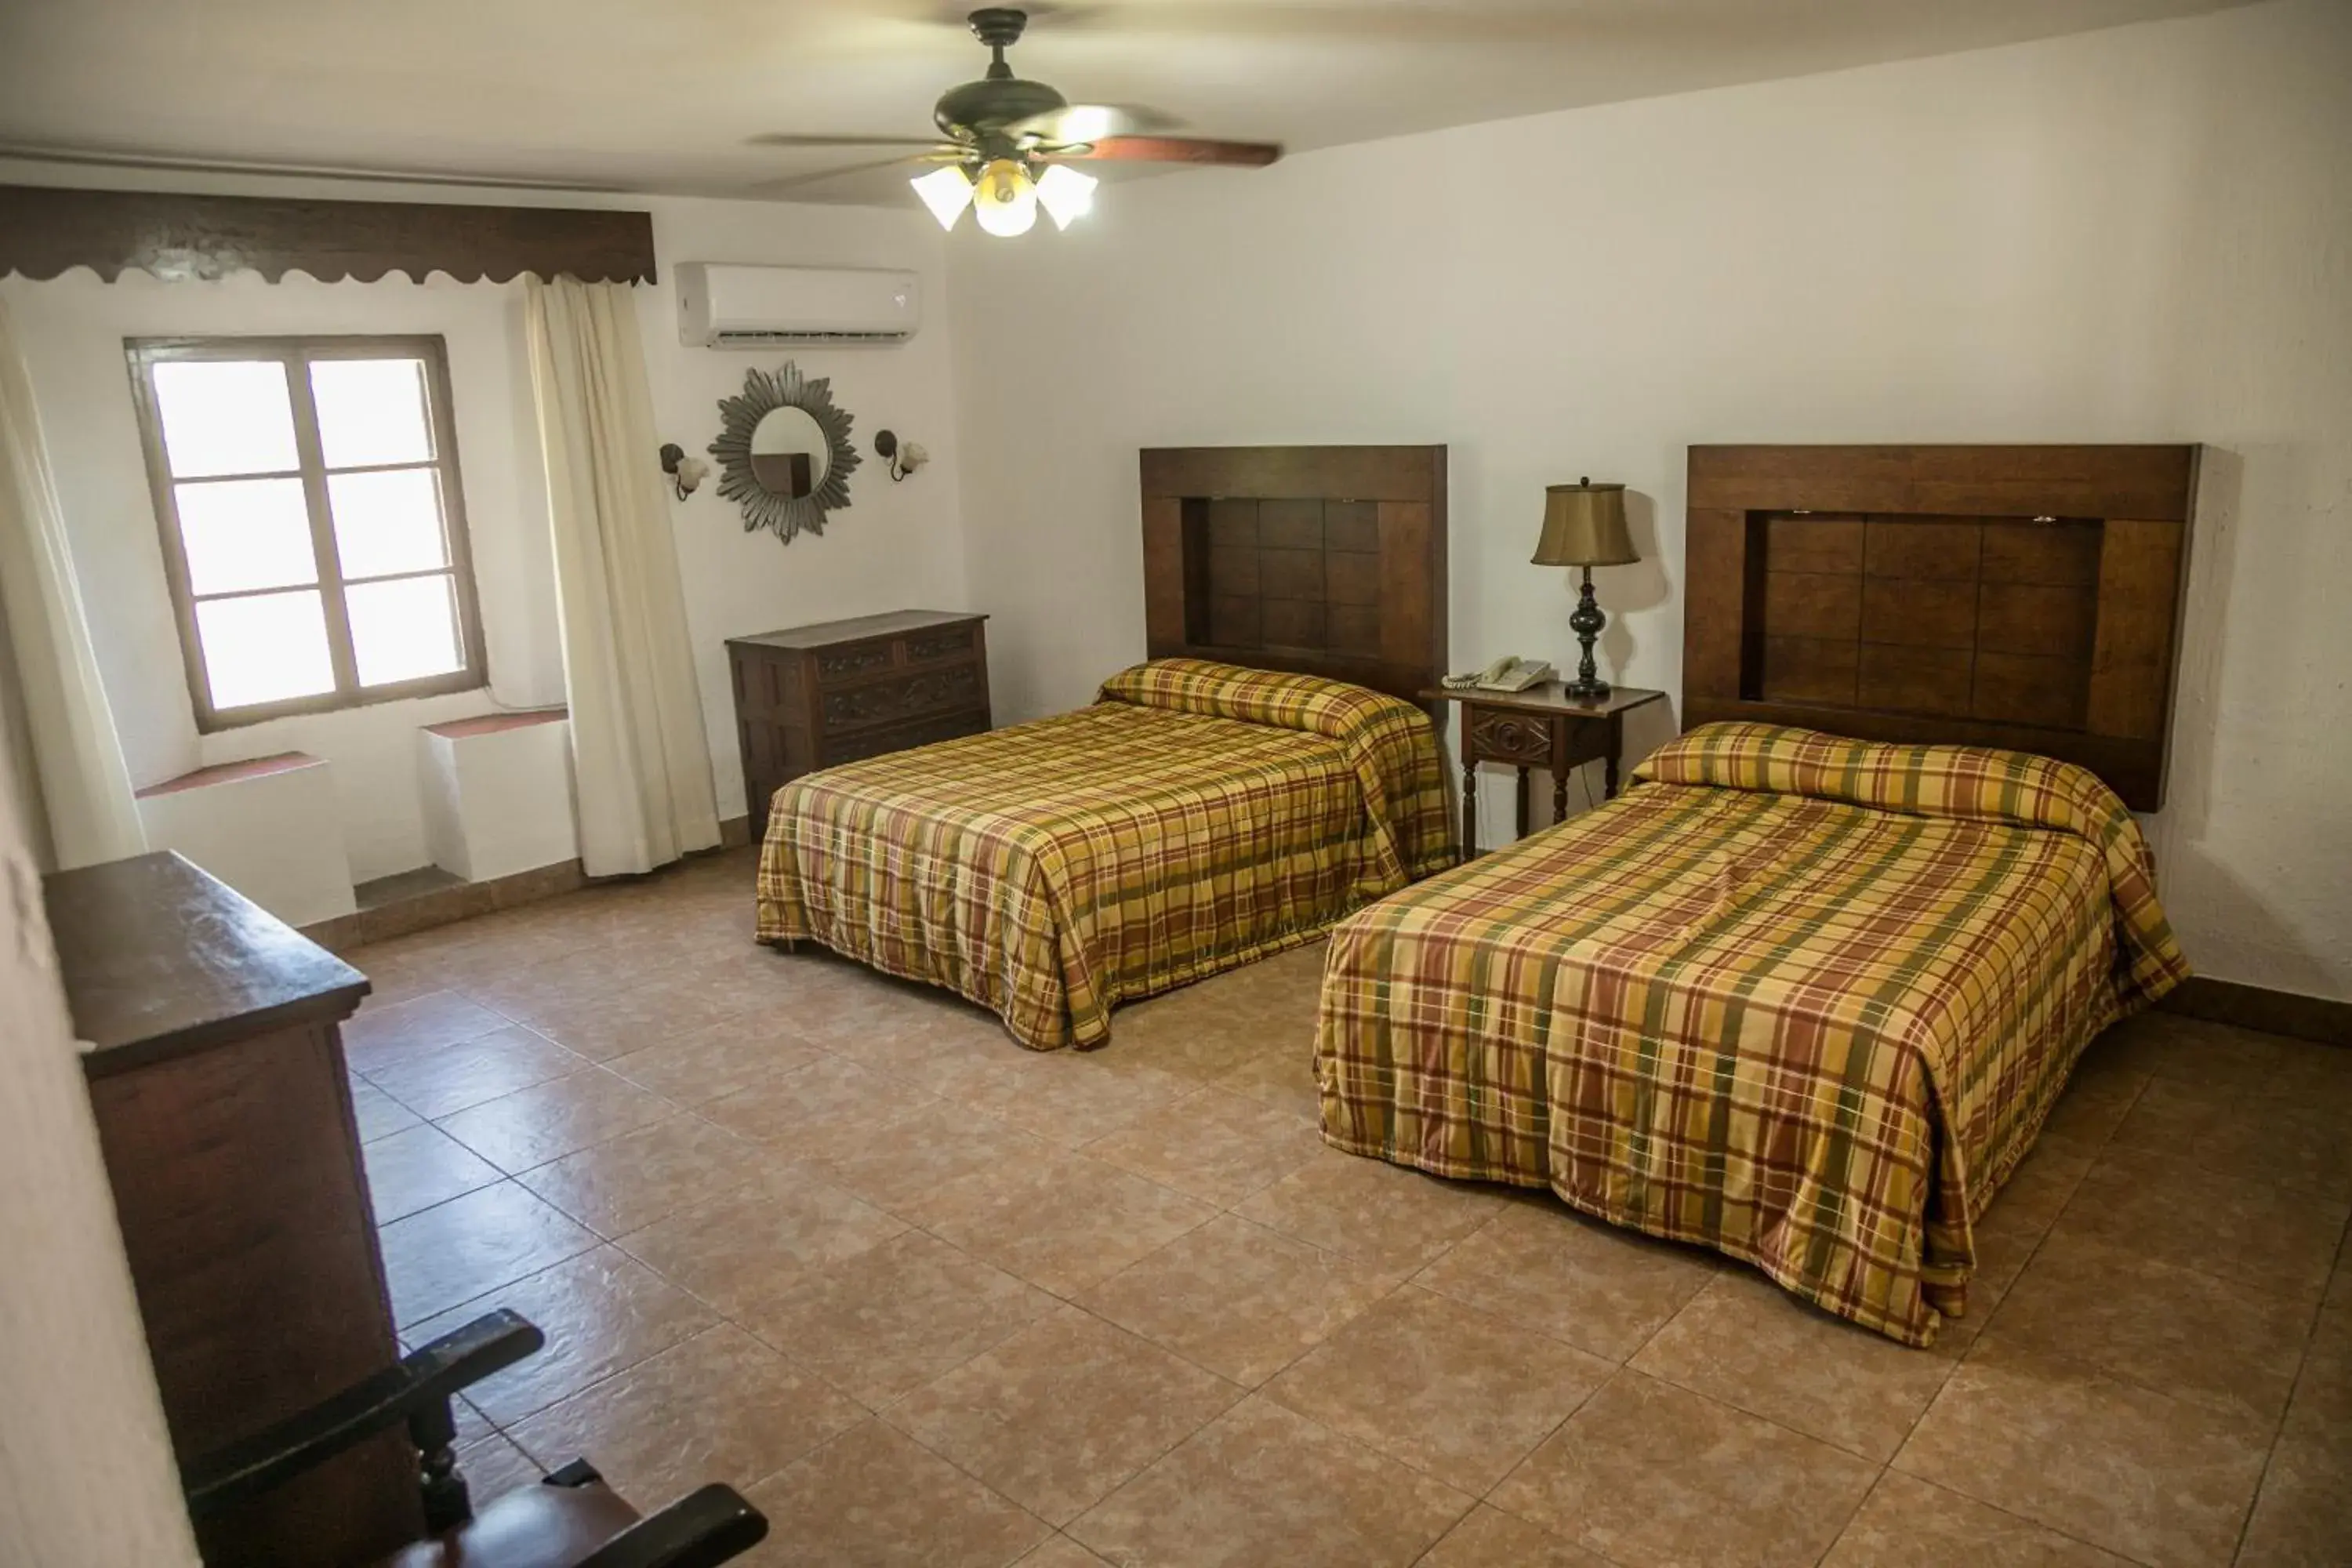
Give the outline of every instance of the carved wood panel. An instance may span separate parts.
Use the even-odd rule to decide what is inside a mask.
[[[1551,761],[1551,731],[1549,724],[1509,713],[1474,707],[1470,709],[1469,734],[1473,756],[1477,760],[1543,765]]]

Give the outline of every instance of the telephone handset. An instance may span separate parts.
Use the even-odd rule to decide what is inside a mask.
[[[1556,670],[1549,662],[1526,660],[1514,656],[1505,656],[1475,674],[1444,677],[1443,684],[1450,689],[1474,689],[1504,692],[1518,692],[1556,678]]]

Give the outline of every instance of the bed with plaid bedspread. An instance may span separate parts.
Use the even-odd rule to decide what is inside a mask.
[[[2137,822],[2096,776],[2074,766],[2005,750],[1883,745],[1765,725],[1718,724],[1693,731],[1644,761],[1622,798],[1358,912],[1332,932],[1314,1055],[1327,1142],[1445,1176],[1549,1187],[1574,1207],[1611,1222],[1728,1253],[1821,1307],[1915,1346],[1932,1343],[1941,1319],[1964,1311],[1976,1221],[2035,1139],[2080,1050],[2106,1026],[2168,992],[2189,972],[2157,900],[2151,859]]]
[[[774,795],[758,876],[757,938],[771,943],[810,939],[891,974],[943,985],[997,1013],[1022,1044],[1039,1049],[1106,1043],[1113,1007],[1312,940],[1346,912],[1454,862],[1444,768],[1429,718],[1412,705],[1346,683],[1184,658],[1138,665],[1106,682],[1096,705],[1072,713],[818,772],[790,783]]]

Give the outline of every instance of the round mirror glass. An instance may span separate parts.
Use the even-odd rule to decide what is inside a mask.
[[[749,442],[750,462],[753,478],[770,494],[791,498],[807,497],[825,479],[831,458],[830,444],[819,423],[805,410],[789,405],[770,409],[757,422]]]

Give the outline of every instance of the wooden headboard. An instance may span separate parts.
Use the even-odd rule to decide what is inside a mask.
[[[2135,810],[2160,807],[2198,452],[2194,446],[1713,446],[1688,449],[1684,722],[1741,719],[1801,725],[1867,739],[1984,744],[2036,752],[2092,768]]]
[[[1446,448],[1442,446],[1171,447],[1140,452],[1148,650],[1152,658],[1188,656],[1344,679],[1415,701],[1444,675],[1448,653],[1446,606]]]

